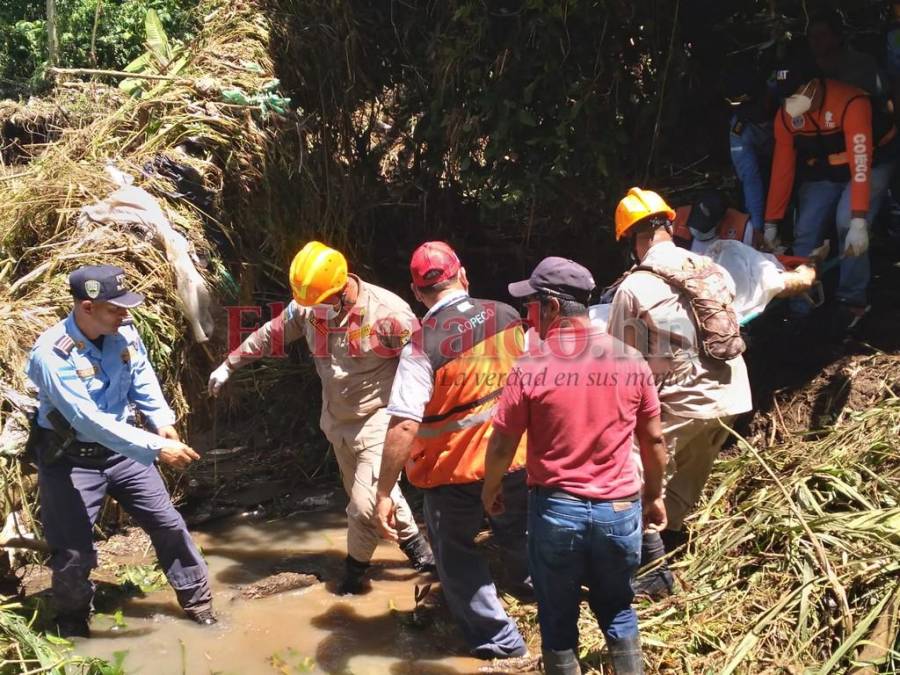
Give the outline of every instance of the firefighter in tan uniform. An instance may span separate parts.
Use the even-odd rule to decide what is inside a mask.
[[[627,240],[633,256],[640,262],[618,286],[611,306],[608,333],[643,352],[655,377],[662,410],[662,427],[670,454],[664,498],[668,523],[663,531],[650,526],[643,536],[641,565],[644,569],[656,561],[663,560],[635,581],[634,594],[660,598],[673,592],[673,577],[663,557],[688,539],[682,525],[701,495],[717,456],[729,435],[725,425],[730,425],[735,417],[753,409],[747,370],[741,354],[745,348],[733,308],[734,280],[710,259],[674,245],[671,223],[677,215],[656,192],[633,187],[618,205],[615,214],[616,238]]]
[[[338,592],[359,593],[363,588],[364,577],[379,539],[372,521],[376,488],[389,416],[385,413],[401,350],[417,322],[408,304],[398,296],[348,273],[344,255],[318,242],[310,242],[294,257],[289,277],[294,299],[282,314],[263,325],[234,350],[209,377],[209,392],[216,397],[233,371],[271,353],[275,344],[286,345],[305,337],[323,385],[321,428],[333,446],[349,501],[346,575]],[[399,545],[417,571],[433,571],[434,563],[430,545],[418,529],[407,502],[395,484],[392,496],[398,506]]]

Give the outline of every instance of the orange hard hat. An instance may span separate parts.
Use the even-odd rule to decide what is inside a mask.
[[[615,213],[615,229],[616,239],[619,240],[626,235],[636,223],[652,215],[663,215],[670,221],[674,220],[676,216],[675,211],[655,192],[633,187],[619,203]]]
[[[348,280],[348,269],[345,257],[339,252],[317,241],[311,241],[298,252],[291,263],[290,272],[290,283],[295,301],[302,306],[310,306],[322,303],[326,299],[343,289]]]

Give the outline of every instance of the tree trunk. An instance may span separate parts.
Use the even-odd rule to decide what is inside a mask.
[[[48,51],[48,66],[53,67],[57,64],[58,50],[57,22],[56,9],[56,0],[46,0],[46,13],[47,29]]]

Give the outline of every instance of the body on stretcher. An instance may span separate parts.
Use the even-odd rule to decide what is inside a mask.
[[[804,296],[816,307],[825,300],[820,280],[822,274],[838,264],[839,257],[823,263],[829,252],[831,244],[827,241],[809,257],[778,255],[762,252],[735,240],[718,240],[711,245],[704,254],[722,267],[734,281],[735,293],[734,308],[743,327],[761,314],[771,302],[777,298]],[[610,302],[591,306],[589,312],[592,324],[605,331],[609,320]],[[793,274],[803,267],[805,273]]]

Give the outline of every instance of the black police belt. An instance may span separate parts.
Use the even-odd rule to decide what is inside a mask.
[[[75,441],[67,446],[64,450],[64,454],[70,458],[81,459],[105,460],[109,458],[113,455],[113,451],[98,443],[94,443]]]
[[[36,434],[35,445],[40,448],[40,461],[47,465],[52,465],[64,457],[73,463],[86,465],[91,467],[103,464],[113,455],[113,451],[98,443],[80,441],[74,438],[74,430],[71,430],[70,434],[63,438],[55,429],[47,429],[36,425],[32,433]]]

